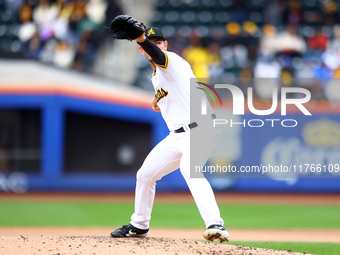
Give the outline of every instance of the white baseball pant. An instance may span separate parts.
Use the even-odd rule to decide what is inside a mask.
[[[135,194],[135,211],[131,218],[131,224],[136,227],[142,229],[148,229],[155,195],[155,189],[156,181],[179,168],[187,184],[206,226],[207,227],[213,224],[224,224],[212,189],[206,178],[190,178],[190,133],[194,132],[199,135],[201,147],[205,149],[203,154],[193,156],[196,161],[195,164],[203,166],[217,148],[220,138],[221,130],[216,128],[209,128],[209,132],[203,129],[199,126],[186,132],[178,133],[170,132],[170,134],[157,145],[153,149],[146,158],[142,166],[137,173],[137,180]]]

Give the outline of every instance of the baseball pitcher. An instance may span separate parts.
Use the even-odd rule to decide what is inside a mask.
[[[138,44],[139,51],[149,62],[153,70],[152,81],[155,92],[151,105],[153,110],[161,113],[170,132],[168,136],[152,149],[137,173],[137,180],[135,194],[135,209],[129,224],[111,232],[111,237],[142,237],[147,236],[155,194],[156,181],[179,168],[188,186],[206,226],[206,230],[203,233],[204,238],[210,241],[218,240],[221,242],[228,241],[229,235],[223,226],[224,222],[220,216],[220,212],[212,189],[208,181],[204,178],[190,178],[190,161],[203,166],[212,154],[216,150],[220,140],[220,130],[206,124],[206,118],[214,119],[215,115],[210,107],[206,116],[202,117],[198,115],[196,119],[190,121],[190,107],[200,109],[201,90],[197,89],[190,93],[190,79],[195,78],[191,67],[183,58],[172,52],[167,51],[168,42],[159,28],[153,27],[146,29],[144,25],[128,15],[120,15],[113,19],[110,28],[114,39],[135,40]],[[190,155],[190,136],[192,132],[198,133],[202,143],[202,149],[200,155]]]

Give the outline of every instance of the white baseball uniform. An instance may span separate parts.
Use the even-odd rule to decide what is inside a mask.
[[[213,224],[223,225],[224,223],[220,215],[219,209],[212,189],[208,181],[204,178],[190,178],[190,133],[197,132],[202,142],[201,144],[204,149],[205,153],[199,156],[193,155],[191,160],[200,165],[204,165],[213,152],[216,150],[220,139],[220,130],[210,127],[203,130],[204,120],[198,113],[194,120],[191,114],[191,122],[196,121],[199,125],[192,129],[187,128],[190,123],[190,104],[192,109],[200,109],[200,102],[203,91],[196,89],[192,90],[190,95],[190,79],[195,77],[190,66],[183,58],[172,52],[164,51],[166,58],[165,65],[161,66],[157,65],[152,81],[161,113],[170,131],[169,135],[153,148],[138,171],[135,195],[135,211],[131,218],[131,224],[136,227],[142,229],[148,229],[155,195],[155,189],[156,181],[179,168],[189,188],[198,207],[200,213],[207,227]],[[184,126],[185,132],[177,133],[173,131]],[[211,119],[212,108],[208,109],[208,117]]]

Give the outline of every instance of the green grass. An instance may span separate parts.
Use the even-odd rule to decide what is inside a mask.
[[[130,213],[133,212],[133,204],[127,203],[120,204],[100,203],[68,202],[0,202],[0,225],[7,226],[85,226],[116,226],[128,223],[129,221]]]
[[[340,253],[340,243],[305,243],[285,242],[231,242],[227,244],[246,246],[261,248],[278,250],[282,250],[286,251],[290,250],[294,252],[298,252],[303,253],[305,252],[310,254],[325,255],[339,255]]]
[[[79,227],[96,226],[103,226],[107,227],[120,226],[128,223],[133,212],[133,203],[83,202],[36,202],[0,201],[0,226],[75,226]],[[330,206],[262,205],[240,205],[220,204],[221,214],[225,221],[225,227],[230,228],[259,229],[340,229],[340,206]],[[204,224],[200,216],[197,208],[195,204],[156,203],[154,207],[151,222],[151,227],[191,228],[204,228]],[[230,242],[230,244],[280,250],[290,250],[298,252],[322,255],[333,255],[340,254],[340,243],[297,243],[275,242]]]
[[[274,228],[281,229],[304,228],[326,228],[335,229],[340,228],[340,206],[292,206],[284,205],[280,206],[274,205],[224,205],[226,204],[218,206],[220,207],[221,215],[225,222],[225,226],[229,228],[243,228],[247,229],[252,228],[269,229]],[[154,207],[152,223],[156,225],[166,225],[167,228],[173,226],[194,227],[201,226],[203,222],[202,221],[195,205],[181,205],[161,204]],[[167,218],[167,222],[163,221]]]
[[[133,203],[83,202],[10,202],[0,201],[0,226],[108,226],[118,226],[128,223],[133,212]],[[340,229],[340,206],[299,206],[283,205],[279,206],[275,205],[228,205],[220,204],[221,215],[225,221],[226,228],[263,229],[296,229],[307,228]],[[154,207],[151,222],[151,227],[194,228],[201,228],[205,226],[200,216],[197,208],[195,204],[181,204],[157,203]]]

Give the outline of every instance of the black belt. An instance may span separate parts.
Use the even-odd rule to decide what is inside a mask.
[[[198,126],[199,125],[195,122],[193,122],[188,125],[188,129],[192,129]],[[181,133],[187,131],[183,128],[185,127],[182,127],[178,129],[173,131],[175,132],[173,133]],[[213,114],[211,115],[212,119],[216,119],[216,116],[217,115]]]
[[[191,129],[196,127],[199,125],[195,122],[193,122],[187,126],[189,127],[187,128]],[[173,131],[175,132],[173,133],[179,133],[187,131],[182,127],[178,129]]]

